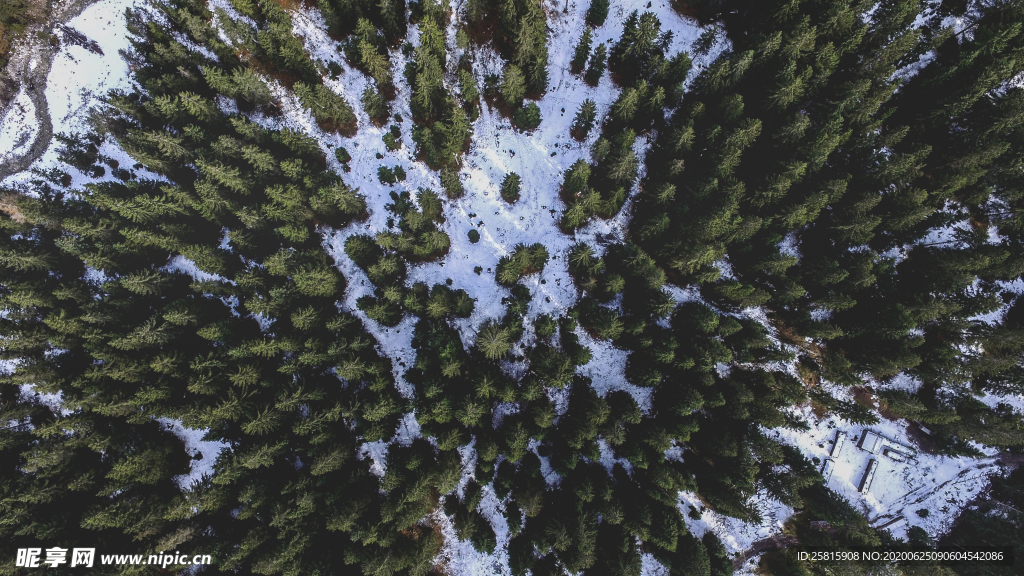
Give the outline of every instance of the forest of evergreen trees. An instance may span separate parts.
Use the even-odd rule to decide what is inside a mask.
[[[751,499],[758,492],[800,511],[787,530],[813,545],[1019,544],[1024,478],[1019,471],[995,479],[988,498],[938,541],[915,531],[907,543],[870,528],[860,512],[824,484],[816,464],[766,431],[807,428],[791,408],[805,405],[857,424],[877,421],[879,411],[930,429],[929,452],[977,457],[980,444],[1014,456],[1024,447],[1024,419],[1012,407],[979,400],[1024,391],[1024,0],[680,0],[673,5],[706,31],[687,50],[673,51],[673,31],[642,3],[626,3],[622,36],[609,41],[592,33],[609,17],[609,1],[594,0],[575,44],[570,72],[590,85],[611,81],[619,91],[607,107],[588,99],[573,111],[571,137],[590,148],[550,190],[563,204],[556,222],[572,248],[560,253],[525,237],[489,273],[502,291],[503,313],[464,331],[476,304],[458,278],[413,282],[410,270],[449,255],[444,211],[467,194],[458,176],[483,107],[497,111],[520,133],[545,126],[537,103],[549,88],[548,17],[562,7],[531,0],[316,0],[152,0],[145,10],[128,11],[134,88],[108,94],[90,116],[90,133],[61,136],[61,167],[37,172],[25,188],[0,190],[0,330],[7,369],[0,377],[0,539],[7,549],[55,545],[137,554],[179,550],[213,555],[200,574],[440,575],[441,515],[480,553],[499,549],[498,533],[480,505],[486,490],[498,499],[508,529],[507,564],[512,573],[639,576],[645,554],[675,575],[722,576],[734,570],[721,541],[711,532],[699,538],[688,530],[678,492],[693,492],[714,512],[756,523],[761,518]],[[382,159],[378,175],[391,201],[374,207],[348,177],[351,153],[274,122],[293,98],[325,134],[357,135],[363,111],[392,151],[402,146],[394,102],[409,98],[415,155],[442,183],[436,190],[404,186],[405,172]],[[343,251],[373,286],[352,311],[342,304],[349,279],[324,245],[324,236],[376,212],[387,212],[387,231],[348,235]],[[624,389],[601,393],[578,369],[592,360],[591,340],[606,341],[626,355],[625,381],[653,394],[649,410]],[[557,259],[565,261],[579,299],[559,314],[532,315],[529,279]],[[208,475],[183,489],[174,478],[190,471],[190,454],[162,420],[172,419],[226,445]],[[337,63],[314,59],[292,25],[297,9],[317,14],[336,47]],[[414,360],[398,365],[372,335],[409,319]],[[627,211],[626,237],[598,245],[575,236],[579,230]],[[765,554],[760,570],[774,576],[820,573],[788,552]],[[325,84],[342,63],[370,79],[363,94],[342,96]],[[493,184],[510,207],[527,194],[521,175],[510,171]],[[989,574],[959,567],[888,567],[903,574]],[[484,75],[472,54],[489,47],[502,61],[501,73]],[[375,475],[363,445],[385,441],[383,475]],[[392,441],[408,413],[422,434],[406,443]],[[879,387],[870,408],[839,392]],[[136,162],[131,166],[100,153],[103,143],[119,146]],[[922,382],[916,392],[884,386],[898,374]],[[9,556],[0,557],[0,574],[29,574]],[[93,568],[101,573],[157,573],[142,566]],[[204,281],[168,265],[180,258],[195,264]],[[671,287],[688,287],[700,298],[678,304]],[[807,531],[808,519],[827,519],[837,531]],[[869,574],[878,567],[852,564],[842,574]],[[740,312],[762,309],[765,323]],[[396,373],[412,388],[400,393]]]

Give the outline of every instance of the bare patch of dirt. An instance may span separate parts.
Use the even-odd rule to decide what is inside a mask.
[[[691,18],[696,20],[698,17],[698,10],[686,0],[677,0],[672,3],[672,6],[676,12],[685,17]]]
[[[824,405],[818,402],[812,400],[810,404],[812,412],[819,420],[824,418],[828,413],[828,408]]]
[[[0,211],[11,217],[11,219],[18,223],[25,223],[27,220],[18,207],[15,202],[17,196],[14,194],[8,194],[0,197]]]
[[[733,564],[734,570],[739,570],[747,560],[761,553],[785,549],[797,545],[799,542],[796,537],[784,534],[776,534],[774,536],[754,542],[751,547],[738,556],[733,559]]]
[[[919,425],[911,422],[906,429],[908,437],[915,442],[921,452],[929,454],[935,454],[935,442],[931,435],[927,434],[920,429]]]
[[[874,392],[870,387],[862,386],[856,386],[851,389],[855,401],[859,404],[869,409],[873,410],[878,408],[877,403],[873,397]]]

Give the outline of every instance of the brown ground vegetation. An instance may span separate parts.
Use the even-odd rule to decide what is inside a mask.
[[[0,67],[6,64],[9,53],[16,39],[26,28],[32,24],[44,21],[48,18],[51,12],[50,0],[3,0],[0,4]]]

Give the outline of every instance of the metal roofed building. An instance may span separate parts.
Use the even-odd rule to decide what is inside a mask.
[[[834,470],[834,461],[831,459],[826,459],[822,468],[822,475],[824,479],[826,486],[829,481]]]
[[[904,462],[908,459],[908,455],[901,452],[893,449],[889,447],[885,447],[882,454],[896,461],[900,462]]]
[[[878,467],[878,461],[872,457],[869,462],[861,481],[858,490],[863,493],[869,490]]]
[[[837,431],[835,441],[830,454],[831,457],[834,458],[838,455],[846,441],[847,435],[845,431]]]
[[[900,454],[906,459],[913,459],[917,454],[917,450],[911,447],[888,438],[872,430],[865,430],[857,446],[871,454],[879,454],[883,449]],[[884,455],[898,459],[887,453]]]
[[[883,437],[876,432],[869,430],[865,430],[859,441],[858,447],[872,454],[877,454],[882,444]]]

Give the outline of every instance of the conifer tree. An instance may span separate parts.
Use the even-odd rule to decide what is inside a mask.
[[[356,120],[355,114],[346,100],[322,84],[310,86],[298,81],[294,86],[295,93],[304,107],[311,111],[314,118],[325,128],[341,131],[352,131]]]
[[[597,86],[601,77],[604,73],[606,66],[607,50],[604,43],[600,43],[591,56],[584,76],[587,83],[592,86]]]
[[[517,66],[510,64],[505,69],[502,76],[500,88],[500,94],[505,105],[515,108],[520,106],[526,91],[525,80],[520,70]]]
[[[587,12],[587,22],[592,26],[599,26],[603,25],[607,17],[609,9],[609,0],[593,0]]]
[[[581,104],[574,118],[571,128],[571,132],[574,138],[581,141],[585,138],[593,127],[596,121],[596,104],[593,100],[585,99]]]
[[[581,35],[579,40],[574,49],[573,57],[570,62],[572,73],[579,73],[583,71],[589,57],[592,43],[592,34],[590,29],[586,28]]]
[[[530,131],[536,129],[540,124],[542,119],[539,107],[534,102],[528,102],[513,115],[513,120],[519,129],[525,131]]]
[[[504,178],[501,184],[500,191],[501,196],[506,202],[514,203],[520,198],[521,183],[521,179],[519,175],[513,172],[509,172]]]
[[[380,126],[387,122],[390,110],[386,101],[378,91],[368,85],[364,90],[361,100],[364,109],[374,124]]]

